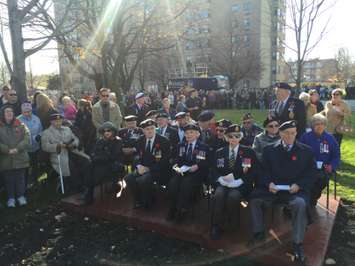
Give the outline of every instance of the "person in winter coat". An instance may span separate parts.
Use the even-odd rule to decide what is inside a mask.
[[[30,138],[30,133],[27,127],[15,117],[13,107],[4,105],[0,111],[0,167],[1,173],[4,178],[8,197],[7,205],[10,209],[16,206],[16,200],[20,206],[26,205],[27,201],[24,195],[25,193],[25,174],[26,170],[29,166],[29,157],[27,152],[31,149]]]

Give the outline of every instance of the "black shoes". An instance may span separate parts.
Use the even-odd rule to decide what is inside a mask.
[[[221,237],[221,231],[219,225],[215,225],[217,224],[213,225],[212,226],[211,231],[211,235],[210,235],[212,240],[219,240]]]
[[[295,258],[295,262],[296,262],[304,264],[306,260],[303,247],[302,243],[296,244],[297,243],[293,243],[294,254]]]

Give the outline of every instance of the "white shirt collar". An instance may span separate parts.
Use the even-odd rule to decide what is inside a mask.
[[[290,94],[283,102],[282,100],[283,105],[285,105],[290,97]]]
[[[239,144],[233,149],[234,151],[235,158],[237,156],[239,149]],[[229,158],[231,154],[231,148],[229,145]]]

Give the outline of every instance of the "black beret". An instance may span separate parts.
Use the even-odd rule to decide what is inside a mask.
[[[202,112],[201,112],[199,116],[198,117],[198,121],[205,122],[211,120],[215,115],[212,111],[206,110]]]
[[[180,112],[175,115],[175,119],[182,118],[186,117],[186,113],[184,112]]]
[[[253,119],[253,117],[251,113],[247,113],[243,115],[242,120],[242,121],[246,120]]]
[[[99,133],[103,134],[105,130],[110,130],[114,133],[116,134],[117,133],[117,129],[113,123],[111,122],[107,121],[103,123],[99,129]]]
[[[130,116],[125,116],[124,119],[124,121],[129,122],[133,121],[137,121],[137,116],[133,115],[128,115]]]
[[[156,124],[154,120],[150,119],[147,119],[143,121],[140,123],[140,126],[141,128],[145,128],[149,126],[156,126]]]
[[[292,128],[296,128],[297,125],[295,120],[290,120],[292,121],[287,121],[281,124],[280,128],[278,129],[281,131],[288,130],[286,129]]]
[[[241,127],[237,124],[234,124],[230,125],[227,129],[225,133],[227,134],[230,133],[240,133],[241,131]]]
[[[231,124],[232,126],[232,122],[230,120],[224,119],[220,119],[222,120],[217,121],[216,125],[217,127],[228,128]]]
[[[199,127],[197,125],[190,123],[191,124],[187,124],[183,129],[184,131],[189,130],[191,130],[200,131]]]
[[[271,120],[268,116],[264,121],[263,124],[264,129],[269,123],[274,122],[275,122],[275,121],[279,123],[279,122],[275,117],[271,117]]]
[[[54,113],[50,115],[50,121],[56,120],[63,119],[63,116],[60,114],[58,113]]]
[[[277,83],[273,86],[276,88],[284,89],[286,90],[290,90],[292,89],[290,85],[288,83],[280,82],[278,83]]]
[[[157,114],[159,112],[156,110],[152,110],[148,111],[145,115],[145,117],[149,117]]]
[[[163,112],[159,112],[156,117],[157,118],[169,118],[169,115],[167,113]]]

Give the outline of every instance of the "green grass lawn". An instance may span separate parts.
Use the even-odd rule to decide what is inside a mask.
[[[337,189],[337,195],[343,198],[348,200],[355,201],[355,131],[352,136],[345,137],[342,144],[341,151],[341,158],[342,160],[340,168],[337,172],[338,173],[337,178],[338,182]],[[229,119],[235,123],[240,124],[242,116],[247,112],[251,112],[253,115],[256,122],[261,126],[266,116],[267,111],[263,110],[217,110],[216,113],[216,120],[223,118]],[[355,113],[352,116],[352,125],[355,125]],[[333,182],[331,182],[330,187],[330,191],[333,192]]]

